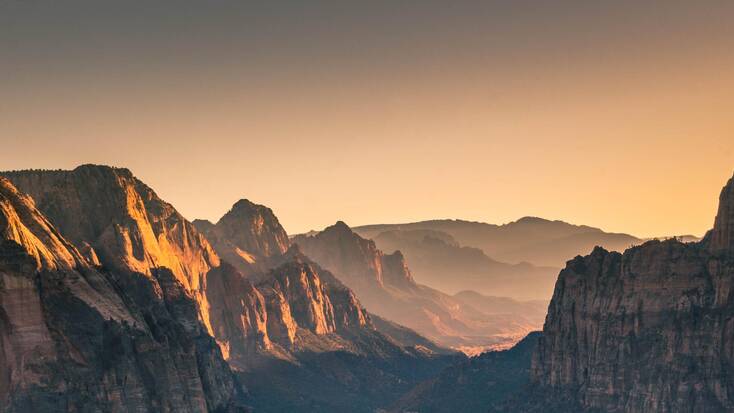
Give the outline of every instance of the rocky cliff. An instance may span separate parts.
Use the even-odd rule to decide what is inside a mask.
[[[17,412],[38,411],[135,411],[196,412],[237,410],[238,386],[215,343],[197,319],[197,305],[177,277],[168,270],[153,270],[147,274],[93,268],[35,206],[33,200],[20,192],[6,179],[0,177],[0,411]]]
[[[219,259],[205,238],[169,204],[159,198],[152,189],[139,180],[128,169],[94,165],[84,165],[70,171],[49,171],[33,170],[0,173],[12,181],[15,186],[33,198],[38,209],[86,256],[90,264],[100,263],[111,269],[151,275],[155,268],[169,268],[175,277],[195,296],[202,309],[200,316],[205,325],[209,326],[206,297],[203,292],[205,275],[210,269],[219,265]]]
[[[616,412],[701,412],[734,410],[734,338],[734,253],[731,249],[732,219],[734,200],[734,179],[722,190],[719,211],[712,232],[700,243],[682,243],[675,240],[649,242],[620,254],[597,248],[589,255],[571,260],[559,276],[532,367],[532,378],[541,397],[536,406],[551,400],[564,400],[583,409]]]
[[[375,330],[368,315],[352,292],[332,276],[298,253],[283,259],[283,264],[267,272],[253,277],[245,277],[226,263],[210,273],[207,292],[211,306],[212,325],[216,336],[224,348],[230,362],[239,369],[247,370],[254,357],[269,355],[289,359],[297,352],[311,350],[310,345],[321,340],[331,343],[329,336],[347,332],[357,333],[361,330]],[[338,350],[339,346],[332,348],[327,345],[319,350]]]

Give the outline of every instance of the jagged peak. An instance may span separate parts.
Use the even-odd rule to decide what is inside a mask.
[[[347,234],[352,235],[354,233],[350,227],[343,221],[339,220],[334,224],[325,228],[321,233],[328,233]]]
[[[263,214],[267,214],[275,217],[274,213],[269,207],[259,204],[253,202],[248,199],[244,198],[235,202],[230,209],[222,218],[229,215],[250,215],[254,213]]]

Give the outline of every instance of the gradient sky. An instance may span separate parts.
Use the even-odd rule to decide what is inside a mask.
[[[734,167],[734,1],[502,1],[455,2],[423,1],[214,2],[196,1],[156,2],[0,1],[0,169],[71,168],[85,162],[128,167],[189,218],[217,219],[240,197],[271,206],[290,233],[322,228],[340,218],[351,225],[410,221],[434,218],[459,218],[501,223],[530,215],[592,225],[608,230],[651,236],[691,233],[701,235],[713,224],[718,194]]]

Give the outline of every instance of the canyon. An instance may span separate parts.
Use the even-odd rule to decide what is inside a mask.
[[[713,228],[702,240],[639,240],[621,253],[597,245],[588,254],[569,257],[556,279],[551,300],[499,296],[463,289],[448,294],[416,280],[409,257],[424,274],[429,267],[449,277],[455,260],[493,270],[485,278],[521,266],[496,261],[482,248],[462,245],[469,235],[447,232],[447,223],[429,228],[351,228],[341,220],[319,232],[289,237],[273,210],[242,198],[215,223],[203,220],[190,222],[127,169],[87,164],[70,171],[27,170],[0,173],[0,411],[101,411],[274,412],[278,411],[433,412],[460,411],[567,412],[728,411],[733,409],[734,341],[734,177],[722,189]],[[591,228],[543,222],[553,228],[549,237],[606,236]],[[469,271],[457,264],[457,274]],[[550,269],[530,264],[538,272]]]

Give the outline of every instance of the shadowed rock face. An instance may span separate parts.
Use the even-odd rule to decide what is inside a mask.
[[[539,345],[533,361],[532,378],[545,398],[570,400],[586,409],[632,412],[683,412],[734,411],[734,348],[734,254],[731,248],[732,180],[722,192],[721,203],[712,234],[699,244],[684,244],[674,240],[649,242],[620,254],[597,248],[589,256],[576,258],[560,273]]]
[[[0,411],[16,412],[39,411],[157,411],[178,412],[235,411],[237,386],[215,343],[197,319],[197,305],[178,278],[169,270],[152,270],[149,275],[127,271],[109,271],[92,268],[70,242],[66,241],[35,206],[30,198],[20,193],[8,180],[0,178]]]
[[[195,220],[194,224],[206,237],[219,255],[245,274],[266,270],[270,264],[271,258],[280,256],[287,251],[289,244],[288,236],[271,209],[244,199],[234,204],[230,210],[216,224],[203,220]]]

